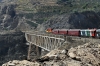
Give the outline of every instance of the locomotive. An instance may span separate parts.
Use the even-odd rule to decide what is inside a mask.
[[[97,38],[95,37],[100,38],[100,29],[53,29],[49,28],[45,31],[50,33],[62,35],[73,36],[86,37],[90,37]]]

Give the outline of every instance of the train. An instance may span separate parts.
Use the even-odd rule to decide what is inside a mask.
[[[56,34],[70,36],[76,36],[83,37],[87,37],[100,38],[100,29],[55,29],[49,28],[45,30],[47,31],[45,32]]]

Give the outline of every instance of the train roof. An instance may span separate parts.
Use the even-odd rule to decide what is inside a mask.
[[[100,32],[100,29],[97,29],[96,32]]]
[[[68,29],[58,29],[62,31],[65,30],[70,30]]]
[[[70,29],[67,31],[78,31],[82,29],[80,29]]]
[[[95,31],[97,29],[82,29],[79,31],[86,31],[84,30],[91,31]]]

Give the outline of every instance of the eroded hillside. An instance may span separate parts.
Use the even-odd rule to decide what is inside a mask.
[[[13,29],[25,31],[26,30],[33,30],[37,28],[37,30],[40,30],[41,26],[46,26],[46,27],[42,27],[46,29],[48,27],[54,28],[99,28],[99,27],[95,25],[99,25],[99,18],[100,20],[99,16],[100,4],[99,6],[100,1],[96,0],[95,1],[91,0],[85,1],[87,0],[81,1],[83,0],[74,0],[76,1],[70,0],[15,0],[17,1],[13,0],[6,0],[8,1],[2,0],[1,4],[0,2],[1,8],[1,15],[0,20],[1,26],[0,28],[4,30],[15,30]],[[87,24],[89,25],[84,26],[82,24]],[[79,27],[75,27],[78,25],[79,25]],[[96,22],[95,24],[93,23]],[[80,26],[82,25],[82,26],[82,27]],[[91,27],[92,26],[94,27]]]
[[[68,29],[66,28],[72,29],[76,29],[74,28],[79,29],[84,29],[91,28],[89,29],[94,28],[100,28],[99,24],[100,26],[100,16],[99,12],[95,13],[97,12],[90,11],[86,11],[84,12],[78,12],[68,15],[70,14],[59,15],[61,16],[55,16],[51,18],[51,19],[44,23],[43,22],[43,26],[45,26],[45,28],[50,28],[48,27],[55,28],[65,28]]]

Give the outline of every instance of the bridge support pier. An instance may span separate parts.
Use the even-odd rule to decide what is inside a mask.
[[[37,46],[36,47],[36,53],[39,58],[41,55],[41,48]]]
[[[32,46],[31,42],[29,45],[28,52],[27,60],[30,60],[30,55]]]
[[[39,47],[31,43],[29,44],[28,53],[27,60],[31,60],[41,56],[41,50],[43,50]]]

